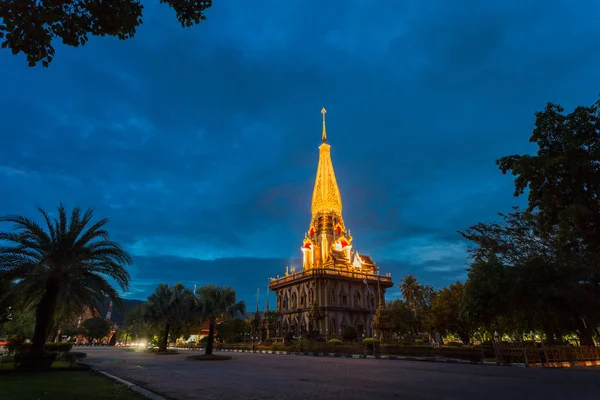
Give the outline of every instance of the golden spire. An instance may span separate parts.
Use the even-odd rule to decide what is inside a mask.
[[[326,111],[324,107],[321,112],[323,116],[323,129],[322,138],[323,142],[319,147],[320,152],[318,166],[312,200],[312,212],[313,218],[320,214],[333,212],[341,217],[342,209],[342,204],[340,192],[337,183],[330,155],[330,145],[326,143],[325,116]]]
[[[322,142],[325,143],[327,142],[326,131],[326,124],[325,119],[326,109],[323,107],[321,111],[322,115],[322,126],[323,124],[322,131]]]

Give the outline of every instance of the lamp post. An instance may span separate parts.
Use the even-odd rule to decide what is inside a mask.
[[[257,335],[253,335],[251,336],[252,344],[252,352],[254,353],[256,350],[256,344],[259,338]]]
[[[369,307],[371,318],[371,333],[373,349],[373,355],[375,355],[375,343],[374,324],[373,311],[371,306],[370,305],[368,301],[367,303]],[[368,291],[372,298],[373,295],[369,286],[368,283],[367,279],[364,279],[363,282],[366,286]]]

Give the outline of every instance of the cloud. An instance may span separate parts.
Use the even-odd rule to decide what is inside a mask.
[[[229,281],[250,301],[256,288],[300,256],[299,245],[310,220],[310,204],[320,141],[320,107],[326,106],[329,142],[343,200],[345,224],[353,231],[356,250],[371,254],[383,271],[392,272],[395,281],[412,271],[424,282],[440,286],[464,276],[465,244],[455,230],[496,218],[496,214],[524,201],[512,197],[512,177],[502,176],[493,161],[504,155],[534,150],[528,142],[535,114],[549,99],[570,108],[595,101],[598,89],[589,84],[600,80],[598,44],[600,32],[594,13],[600,6],[592,0],[573,6],[565,1],[535,4],[476,2],[381,1],[376,8],[362,1],[348,1],[345,6],[296,1],[263,0],[249,5],[215,4],[199,26],[182,29],[168,6],[154,2],[145,7],[144,23],[132,41],[93,37],[83,48],[59,47],[50,69],[27,68],[23,57],[0,51],[0,62],[7,77],[0,102],[5,117],[0,132],[0,187],[8,189],[9,196],[0,196],[0,212],[34,215],[36,204],[51,210],[60,203],[94,208],[98,217],[110,217],[110,234],[136,256],[131,296],[146,297],[158,281]],[[243,279],[231,279],[232,270]]]

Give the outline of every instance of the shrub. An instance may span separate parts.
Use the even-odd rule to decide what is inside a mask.
[[[366,346],[368,350],[372,350],[373,349],[373,345],[375,342],[376,346],[379,346],[380,344],[380,339],[366,338],[362,340],[364,341],[363,342]]]
[[[341,345],[342,343],[342,341],[338,339],[332,339],[328,340],[327,344],[334,345]]]
[[[352,326],[346,326],[343,331],[342,336],[344,340],[349,341],[354,341],[358,336],[356,329]]]
[[[33,343],[24,343],[21,341],[9,341],[6,346],[7,352],[13,354],[11,353],[28,352],[31,348]],[[45,351],[50,352],[65,353],[71,350],[74,344],[72,343],[54,343],[50,342],[45,344]]]
[[[204,336],[206,337],[201,338],[199,342],[202,343],[208,343],[208,336]]]
[[[28,351],[18,351],[14,358],[15,370],[38,371],[49,370],[52,364],[56,359],[57,353],[53,352],[46,352],[40,357],[37,355],[35,355]]]
[[[422,339],[416,339],[415,341],[415,345],[422,345],[424,344],[424,340]]]
[[[294,339],[293,334],[291,332],[287,332],[284,336],[284,341],[287,342],[292,342]]]
[[[445,343],[445,346],[452,347],[462,347],[463,345],[463,343],[454,341],[450,341]]]
[[[271,347],[272,350],[275,351],[287,351],[288,349],[285,344],[281,343],[273,343]]]
[[[52,352],[63,353],[70,352],[73,347],[74,343],[69,342],[66,342],[62,343],[46,343],[45,346],[46,351]]]

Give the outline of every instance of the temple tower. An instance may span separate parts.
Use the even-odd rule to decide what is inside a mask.
[[[301,246],[302,256],[301,272],[292,267],[290,274],[287,268],[284,278],[271,278],[270,289],[276,292],[276,305],[277,319],[276,336],[281,337],[290,332],[294,337],[305,336],[321,336],[327,338],[341,337],[345,326],[353,326],[360,336],[370,337],[373,333],[373,316],[380,304],[384,299],[385,289],[393,286],[390,274],[382,276],[372,259],[364,254],[360,254],[353,249],[353,239],[342,218],[342,200],[335,174],[331,157],[331,147],[327,141],[326,120],[326,109],[322,108],[322,141],[319,147],[319,158],[312,199],[311,220]],[[380,293],[379,297],[373,294]]]

